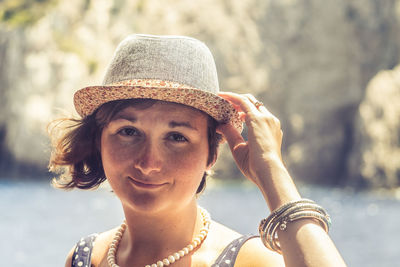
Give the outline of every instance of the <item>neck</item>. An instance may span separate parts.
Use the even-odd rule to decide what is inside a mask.
[[[195,198],[190,204],[180,209],[169,210],[166,212],[162,212],[151,214],[144,212],[136,212],[124,207],[124,211],[126,218],[127,228],[123,236],[118,253],[122,262],[125,260],[132,266],[132,262],[150,264],[171,254],[176,252],[189,244],[195,235],[199,234],[200,230],[203,226]]]

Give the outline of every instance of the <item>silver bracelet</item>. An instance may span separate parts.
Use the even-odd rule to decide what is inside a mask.
[[[292,201],[285,204],[280,207],[274,211],[265,219],[260,222],[259,229],[260,236],[263,243],[266,247],[279,253],[281,253],[280,243],[279,243],[277,231],[279,229],[283,231],[286,230],[288,223],[297,220],[306,218],[313,219],[319,222],[327,233],[331,224],[330,216],[327,213],[325,209],[318,205],[314,201],[307,199],[301,199],[303,200]]]

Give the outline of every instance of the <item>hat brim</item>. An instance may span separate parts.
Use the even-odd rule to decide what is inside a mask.
[[[186,105],[202,111],[206,113],[215,119],[220,123],[230,123],[241,133],[243,126],[238,113],[228,101],[219,96],[209,92],[197,89],[158,87],[137,86],[109,85],[105,86],[91,86],[83,88],[77,91],[74,96],[74,103],[77,113],[83,118],[91,114],[103,104],[111,101],[129,99],[151,99],[171,102]]]

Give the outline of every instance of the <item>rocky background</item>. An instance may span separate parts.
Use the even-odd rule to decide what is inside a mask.
[[[392,188],[400,186],[400,68],[399,63],[400,49],[400,0],[231,0],[204,0],[200,1],[148,0],[2,0],[0,7],[0,178],[21,178],[47,175],[46,170],[49,146],[46,130],[47,123],[57,117],[73,114],[72,97],[75,90],[87,85],[100,84],[106,67],[117,44],[129,33],[139,33],[189,35],[204,41],[211,49],[215,57],[223,90],[239,92],[251,92],[281,119],[284,135],[284,158],[295,179],[307,182],[374,188]],[[217,176],[225,178],[239,177],[228,152],[222,153],[216,167]]]

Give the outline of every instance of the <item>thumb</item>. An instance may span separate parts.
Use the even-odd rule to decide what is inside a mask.
[[[227,141],[230,148],[233,153],[235,147],[240,144],[245,142],[243,138],[237,129],[232,125],[228,123],[226,124],[222,124],[218,126],[216,130],[217,132],[218,133],[223,135]]]

